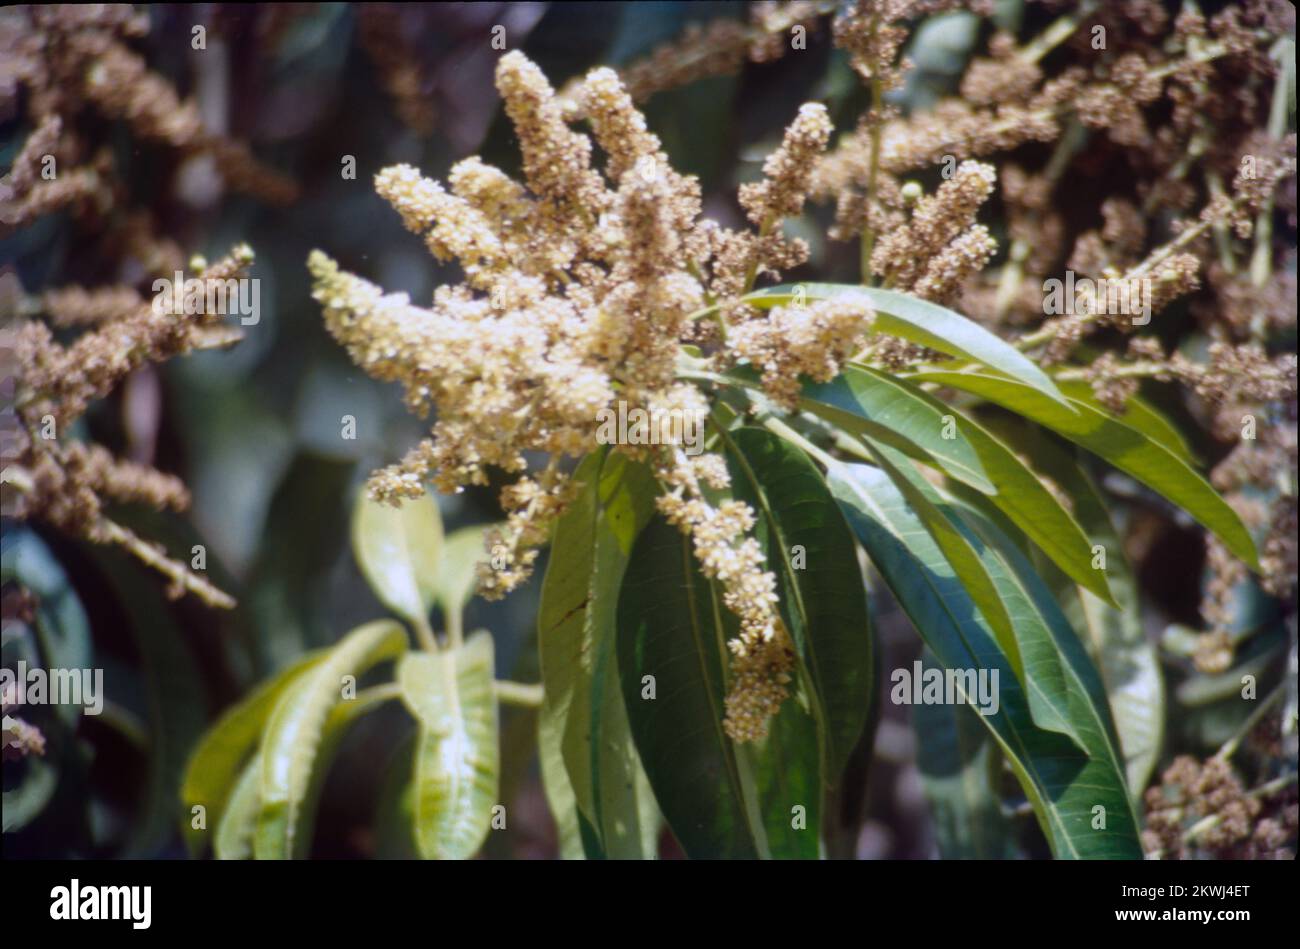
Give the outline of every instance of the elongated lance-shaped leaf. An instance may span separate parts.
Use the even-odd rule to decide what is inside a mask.
[[[583,659],[582,647],[595,555],[595,527],[599,514],[599,476],[604,457],[604,450],[586,455],[571,477],[580,490],[554,528],[546,573],[542,586],[538,619],[539,662],[544,689],[542,706],[538,718],[539,761],[544,791],[560,837],[561,856],[567,860],[585,856],[579,827],[578,798],[566,765],[563,746],[570,708],[573,703]],[[589,796],[587,807],[594,809]]]
[[[926,490],[924,480],[917,475],[906,458],[883,445],[862,436],[862,443],[879,468],[889,477],[944,555],[953,571],[978,609],[1005,653],[1017,681],[1025,685],[1024,665],[1012,620],[998,586],[990,575],[978,551],[967,537],[936,504],[932,492]]]
[[[965,695],[976,692],[971,704],[996,696],[997,708],[986,702],[979,719],[995,738],[1024,789],[1055,855],[1065,858],[1141,858],[1137,827],[1099,680],[1067,622],[1022,556],[1005,537],[995,547],[1027,593],[1042,622],[1018,626],[1028,679],[1035,683],[1040,656],[1055,649],[1065,682],[1065,696],[1049,696],[1054,704],[1062,700],[1079,743],[1066,735],[1044,729],[1033,721],[1026,694],[1012,674],[1005,655],[939,549],[885,473],[868,466],[833,464],[829,472],[831,487],[873,562],[938,661]],[[986,688],[997,672],[997,690],[980,695],[978,670],[987,671]],[[952,515],[970,530],[978,515],[949,508]],[[997,529],[979,523],[979,538],[987,543]],[[1057,687],[1049,676],[1041,687]]]
[[[943,859],[1009,859],[1015,856],[1015,831],[1002,809],[998,783],[1002,757],[996,743],[979,720],[978,713],[962,704],[918,704],[910,708],[917,749],[917,764],[930,810],[940,855]],[[921,660],[923,669],[943,669],[927,649]]]
[[[696,858],[756,858],[770,855],[751,757],[753,749],[736,747],[723,730],[728,613],[717,588],[700,574],[693,559],[690,540],[660,518],[653,519],[634,544],[618,603],[618,664],[629,723],[643,765],[663,815],[687,855]]]
[[[354,555],[363,573],[379,600],[408,622],[420,627],[427,625],[429,612],[438,595],[442,569],[443,533],[441,518],[436,502],[428,492],[417,499],[407,499],[398,507],[371,500],[362,490],[353,511],[352,540]]]
[[[945,370],[928,368],[908,375],[912,381],[932,382],[969,392],[1050,428],[1150,487],[1181,508],[1217,536],[1232,553],[1257,572],[1259,568],[1256,546],[1239,516],[1183,458],[1158,441],[1103,410],[1071,397],[1071,412],[1021,382],[979,369]]]
[[[469,859],[479,850],[491,827],[493,807],[498,803],[499,749],[499,720],[494,688],[494,653],[491,635],[480,630],[468,637],[462,647],[438,652],[409,653],[399,662],[397,678],[403,701],[421,724],[416,744],[414,817],[416,842],[420,855],[428,859]]]
[[[822,768],[819,760],[817,723],[801,701],[801,695],[785,701],[778,714],[772,719],[767,737],[741,752],[750,754],[759,802],[771,857],[779,859],[818,859],[821,854],[821,826],[824,788],[821,779]]]
[[[1023,664],[1018,680],[1022,684],[1034,723],[1045,729],[1068,735],[1080,742],[1066,703],[1067,685],[1059,656],[1048,627],[1052,618],[1043,615],[1007,559],[1008,554],[982,536],[962,518],[954,515],[955,507],[951,497],[944,497],[914,469],[906,459],[882,446],[876,446],[877,455],[887,473],[916,513],[922,506],[944,518],[961,535],[976,554],[995,593],[1004,606]],[[999,644],[1007,654],[1007,646],[999,639]],[[959,571],[958,578],[966,582]]]
[[[1123,417],[1124,424],[1141,432],[1192,466],[1197,466],[1199,462],[1183,435],[1166,416],[1138,394],[1127,397]],[[1108,411],[1096,396],[1090,383],[1080,380],[1057,380],[1058,387],[1069,399],[1080,402],[1097,411]]]
[[[656,486],[649,470],[618,452],[597,452],[585,458],[573,477],[585,488],[556,526],[539,615],[539,646],[545,697],[539,721],[539,739],[547,756],[552,743],[558,744],[568,786],[598,845],[595,855],[617,858],[650,858],[656,855],[660,816],[630,736],[617,670],[615,617],[619,588],[633,542],[652,514]],[[564,808],[564,787],[557,774],[546,778],[553,805]]]
[[[1063,403],[1063,398],[1053,380],[1022,353],[977,323],[943,306],[897,291],[842,284],[807,283],[779,286],[754,292],[745,297],[746,302],[761,308],[782,305],[799,305],[822,300],[861,297],[876,313],[873,330],[902,338],[953,356],[972,360],[998,370],[1032,387],[1048,398]]]
[[[355,680],[374,665],[401,655],[407,647],[406,632],[393,620],[380,620],[357,627],[332,648],[324,658],[290,684],[276,704],[267,724],[261,752],[260,803],[253,850],[258,859],[280,859],[302,856],[310,843],[305,821],[327,721],[343,698],[344,690],[355,688]]]
[[[1125,760],[1128,783],[1135,799],[1140,798],[1159,758],[1164,726],[1165,689],[1156,648],[1143,632],[1136,579],[1124,553],[1124,545],[1109,516],[1105,500],[1073,454],[1077,449],[1023,420],[1004,416],[987,420],[1005,440],[1024,450],[1038,473],[1051,479],[1071,500],[1074,512],[1104,555],[1104,567],[1121,608],[1112,607],[1076,585],[1050,563],[1038,563],[1043,576],[1056,593],[1066,615],[1086,643],[1103,680]]]
[[[766,553],[769,568],[777,574],[781,611],[793,640],[807,684],[822,749],[824,781],[834,787],[866,720],[874,681],[870,625],[863,581],[850,529],[818,470],[800,449],[762,428],[722,431],[735,497],[749,504],[758,519],[756,534]]]
[[[564,764],[561,746],[563,721],[539,716],[538,729],[538,756],[543,788],[551,814],[557,829],[560,857],[566,860],[581,859],[588,855],[584,851],[579,822],[580,818],[576,796]]]
[[[228,798],[227,805],[216,818],[213,846],[214,856],[220,860],[242,860],[253,858],[253,845],[260,802],[260,784],[261,762],[260,755],[255,754],[243,767]]]
[[[263,729],[275,706],[290,684],[323,659],[327,651],[321,650],[305,656],[260,685],[247,697],[224,713],[202,738],[191,754],[181,789],[181,799],[184,806],[183,829],[192,853],[202,853],[208,832],[193,828],[193,808],[201,807],[205,825],[209,829],[220,826],[226,802],[247,769],[246,764],[261,740]],[[250,800],[257,801],[255,792]]]
[[[876,370],[848,366],[837,380],[825,385],[807,387],[803,406],[848,432],[864,435],[934,466],[985,494],[1069,576],[1107,602],[1114,602],[1105,574],[1091,565],[1091,541],[1073,516],[1021,460],[992,433],[960,410],[945,404],[914,385]]]
[[[214,856],[222,860],[245,859],[255,856],[255,840],[261,805],[261,784],[262,756],[260,751],[253,754],[243,769],[220,815],[213,841]],[[362,714],[378,705],[388,695],[372,690],[359,694],[356,699],[334,706],[326,717],[307,791],[299,805],[300,824],[304,829],[312,826],[316,806],[323,788],[326,774],[348,726]],[[289,688],[302,681],[300,674],[289,681]]]

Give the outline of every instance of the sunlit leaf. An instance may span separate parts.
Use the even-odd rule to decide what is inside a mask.
[[[219,827],[227,800],[247,770],[246,763],[259,744],[264,727],[276,704],[290,684],[324,658],[325,652],[319,651],[308,655],[257,687],[252,693],[228,710],[205,734],[191,754],[181,789],[183,831],[192,852],[198,853],[204,850],[208,832],[193,828],[193,808],[202,808],[207,829]]]
[[[616,858],[649,858],[656,855],[660,817],[630,736],[618,678],[615,618],[619,588],[633,541],[650,518],[656,486],[647,469],[618,452],[589,454],[573,477],[585,488],[557,525],[539,613],[539,647],[545,695],[539,724],[544,745],[558,738],[569,784],[577,805],[593,831],[601,855]],[[558,779],[547,786],[560,787]]]
[[[860,297],[876,312],[874,331],[893,335],[950,355],[972,360],[998,370],[1032,387],[1050,399],[1063,401],[1055,383],[1026,356],[977,323],[945,307],[902,292],[844,284],[806,283],[777,286],[750,294],[744,299],[755,306],[761,307]]]
[[[1143,483],[1184,510],[1223,541],[1227,549],[1254,569],[1259,569],[1255,544],[1240,518],[1206,480],[1194,471],[1184,459],[1160,442],[1108,413],[1071,397],[1071,411],[1021,382],[977,369],[954,371],[929,368],[909,375],[915,381],[933,382],[975,394],[1062,434]]]
[[[442,568],[443,534],[440,514],[436,503],[428,492],[416,499],[406,499],[399,508],[370,500],[363,491],[358,498],[353,512],[352,535],[353,552],[362,571],[379,600],[403,618],[416,625],[425,624],[438,592]]]
[[[399,624],[388,619],[362,625],[347,635],[308,671],[291,682],[277,701],[266,726],[261,755],[259,810],[253,850],[258,859],[303,857],[310,842],[306,817],[328,719],[343,700],[344,689],[355,688],[355,680],[375,664],[399,657],[407,647],[406,633]]]
[[[494,690],[494,654],[492,637],[482,630],[469,636],[461,647],[438,652],[409,653],[399,664],[397,678],[403,701],[420,724],[415,747],[413,815],[418,852],[426,859],[469,859],[479,850],[490,829],[493,807],[498,804],[499,748],[498,712]]]

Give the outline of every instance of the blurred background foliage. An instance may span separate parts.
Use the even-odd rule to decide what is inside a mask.
[[[746,2],[401,4],[215,4],[148,6],[151,29],[134,48],[180,92],[221,113],[228,133],[299,184],[299,198],[284,208],[222,191],[220,181],[106,123],[101,131],[129,185],[129,204],[152,209],[162,234],[213,260],[242,240],[256,249],[262,318],[236,347],[143,368],[85,419],[98,442],[182,476],[194,494],[187,516],[115,512],[121,521],[181,553],[202,542],[211,578],[240,601],[232,612],[207,609],[191,598],[167,602],[158,579],[120,553],[5,521],[3,544],[7,598],[20,583],[39,596],[32,620],[6,619],[3,661],[103,667],[109,703],[98,718],[38,708],[29,717],[47,736],[46,754],[4,764],[5,856],[183,856],[177,788],[186,757],[206,725],[255,683],[362,622],[387,615],[364,582],[348,546],[352,498],[370,470],[395,460],[422,432],[396,388],[369,380],[326,333],[304,267],[309,250],[322,247],[347,270],[420,301],[455,274],[438,266],[371,186],[374,173],[395,162],[411,163],[434,179],[471,153],[514,173],[520,159],[492,83],[491,27],[505,25],[507,49],[523,49],[559,87],[596,64],[623,65],[679,34],[689,22],[746,17]],[[801,53],[657,94],[645,105],[648,121],[679,169],[702,179],[706,213],[731,226],[740,222],[735,186],[752,178],[802,101],[823,100],[840,128],[850,128],[865,104],[865,91],[823,27]],[[845,856],[934,857],[937,843],[908,709],[883,702],[873,744],[863,743],[837,810]],[[1178,752],[1207,756],[1239,728],[1248,709],[1234,699],[1243,668],[1258,670],[1263,696],[1284,676],[1288,633],[1278,606],[1247,579],[1239,593],[1239,666],[1217,677],[1199,675],[1177,651],[1163,653],[1169,711],[1162,763]],[[349,735],[325,787],[313,853],[324,857],[399,856],[404,850],[385,815],[403,768],[412,726],[391,706],[365,718]],[[1199,532],[1121,478],[1108,485],[1129,500],[1111,512],[1136,549],[1147,636],[1197,625],[1203,555]],[[992,23],[961,12],[933,17],[914,34],[907,53],[916,65],[896,102],[907,112],[953,91],[973,50],[997,26],[1041,28],[1051,11],[1003,1]],[[536,773],[534,713],[503,708],[502,797],[512,816],[507,830],[489,835],[488,857],[555,856],[557,840]],[[91,285],[122,279],[98,261],[94,240],[55,214],[0,240],[0,263],[13,266],[26,292],[73,282]],[[536,682],[535,614],[540,572],[528,586],[500,603],[472,602],[465,625],[494,633],[499,677]],[[884,593],[873,598],[883,675],[919,658],[919,641]],[[821,228],[804,225],[812,259],[790,279],[857,280],[856,244],[827,245]],[[438,499],[448,530],[499,519],[494,486]],[[1218,451],[1176,400],[1164,405],[1208,463]],[[7,167],[31,129],[4,115],[0,159]],[[1097,216],[1084,183],[1065,191],[1067,216]],[[1030,817],[997,813],[989,820],[1020,819],[1029,854],[1047,853]],[[1175,340],[1195,326],[1171,310],[1162,332]],[[207,50],[190,48],[195,23],[207,26]],[[1044,160],[1048,146],[1020,148],[1026,165]],[[356,418],[356,439],[340,437],[345,414]],[[409,67],[396,81],[383,68],[399,59]],[[341,174],[348,157],[355,158],[355,178]]]

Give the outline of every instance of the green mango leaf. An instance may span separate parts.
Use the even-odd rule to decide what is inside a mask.
[[[884,373],[848,366],[830,382],[805,385],[799,406],[850,435],[871,437],[916,459],[930,463],[986,494],[996,494],[998,488],[965,429],[957,427],[955,409],[921,398],[915,389],[906,387],[896,378]]]
[[[618,679],[615,618],[619,588],[634,540],[652,516],[656,487],[648,468],[617,452],[596,452],[585,458],[573,477],[585,488],[556,526],[547,574],[542,587],[538,640],[544,692],[539,738],[545,746],[558,740],[569,787],[598,844],[599,854],[613,858],[654,858],[661,818],[632,742]],[[562,795],[558,779],[550,783]],[[557,799],[553,804],[562,809],[566,803]]]
[[[1065,407],[1063,398],[1053,380],[1022,353],[977,323],[947,308],[902,292],[844,284],[806,283],[780,286],[754,292],[744,298],[746,302],[761,308],[849,297],[863,297],[876,314],[873,329],[947,354],[981,363],[1017,379]]]
[[[538,619],[539,662],[544,689],[538,723],[539,763],[548,804],[556,824],[563,859],[581,859],[585,854],[579,823],[577,794],[567,768],[564,751],[565,731],[576,693],[587,711],[577,713],[590,722],[589,691],[577,687],[584,675],[582,646],[594,572],[596,522],[599,515],[599,476],[605,452],[586,455],[573,474],[573,482],[582,488],[557,523],[551,540],[551,552],[541,592]],[[581,770],[589,759],[579,753],[574,768]],[[595,812],[589,787],[586,796],[588,812]]]
[[[945,502],[944,509],[955,525],[997,554],[1005,567],[1000,582],[1023,591],[1021,601],[1007,603],[1016,625],[1029,687],[1041,690],[1045,704],[1061,710],[1074,737],[1040,727],[1031,715],[1029,698],[1015,679],[1006,656],[940,550],[885,472],[867,466],[834,464],[829,471],[830,484],[869,556],[939,663],[947,670],[986,670],[997,675],[997,707],[978,717],[995,738],[1023,787],[1055,855],[1064,858],[1142,858],[1136,819],[1126,786],[1101,683],[1067,621],[1027,561],[995,527],[972,510]]]
[[[370,500],[363,489],[359,495],[353,511],[352,540],[354,555],[372,589],[383,604],[417,627],[427,626],[429,613],[437,597],[442,574],[443,534],[440,512],[431,494],[404,501],[399,508]]]
[[[977,369],[955,371],[928,368],[908,375],[913,381],[931,382],[969,392],[1050,428],[1137,479],[1178,506],[1221,539],[1227,548],[1256,572],[1260,569],[1254,541],[1238,515],[1184,459],[1160,442],[1104,411],[1075,398],[1069,398],[1072,412],[1020,382]]]
[[[324,658],[326,651],[317,651],[306,656],[260,685],[247,697],[225,712],[200,740],[191,754],[181,786],[182,829],[191,854],[198,855],[206,848],[207,831],[193,828],[193,809],[201,806],[206,828],[221,827],[223,810],[241,778],[241,772],[247,772],[247,760],[257,747],[268,718],[289,685]]]
[[[276,703],[267,724],[261,752],[260,799],[253,851],[258,859],[282,859],[304,855],[311,841],[306,823],[323,741],[332,712],[342,701],[344,688],[376,664],[401,656],[408,646],[405,630],[393,620],[381,620],[362,625],[348,634],[310,669],[290,683]]]
[[[1007,659],[1016,678],[1022,685],[1026,681],[1024,666],[1014,625],[1000,591],[976,549],[968,538],[939,508],[933,498],[933,493],[924,489],[921,481],[903,456],[864,437],[861,441],[878,466],[889,477],[944,555],[953,571],[993,632]]]
[[[1195,466],[1198,461],[1183,435],[1166,416],[1136,393],[1128,398],[1122,419],[1125,425],[1139,431],[1189,464]],[[1058,387],[1068,398],[1081,402],[1098,411],[1109,412],[1096,397],[1090,383],[1079,380],[1057,380]]]
[[[874,681],[871,635],[863,578],[859,568],[853,535],[819,471],[800,449],[764,429],[746,428],[722,432],[735,497],[748,503],[758,517],[756,535],[776,576],[783,617],[791,634],[806,682],[818,735],[826,785],[835,786],[868,716]]]
[[[755,744],[752,756],[757,790],[770,852],[775,859],[819,859],[824,788],[822,784],[817,722],[796,696],[784,702],[778,715],[771,721],[767,737]]]
[[[662,814],[687,855],[693,858],[756,858],[770,855],[755,777],[752,748],[735,745],[723,731],[728,611],[722,602],[721,593],[699,573],[693,558],[690,540],[657,516],[641,533],[632,550],[618,600],[618,666],[630,728]]]
[[[237,778],[226,805],[219,814],[214,813],[216,831],[213,841],[214,856],[220,860],[244,860],[253,858],[253,846],[260,803],[259,791],[262,762],[260,754],[255,754],[244,766]]]
[[[1071,499],[1074,512],[1093,540],[1105,550],[1105,569],[1120,607],[1112,607],[1073,583],[1050,563],[1039,564],[1043,577],[1055,591],[1065,613],[1086,644],[1102,678],[1124,756],[1128,783],[1135,800],[1140,798],[1159,759],[1164,731],[1165,689],[1156,648],[1142,629],[1137,583],[1124,552],[1124,544],[1109,515],[1106,500],[1069,450],[1048,434],[1021,420],[1004,417],[990,421],[1006,439],[1024,450],[1039,474],[1050,478]]]
[[[567,860],[582,859],[586,856],[581,835],[576,795],[565,767],[561,745],[564,720],[540,715],[538,721],[539,767],[547,803],[556,826],[561,858]]]
[[[1091,541],[1073,516],[1020,459],[980,423],[915,386],[877,370],[848,367],[833,383],[808,388],[803,404],[809,410],[850,433],[869,437],[933,465],[985,494],[1070,577],[1108,603],[1114,601],[1104,573],[1092,568]]]
[[[262,801],[260,796],[263,759],[261,751],[254,753],[243,769],[220,815],[213,843],[215,857],[224,860],[248,859],[254,856],[257,827]],[[302,817],[299,824],[305,829],[312,827],[314,813],[328,770],[347,727],[361,715],[391,696],[380,690],[364,690],[354,699],[333,707],[327,716],[323,727],[307,792],[299,806]],[[300,674],[290,682],[301,681]]]
[[[1013,859],[1016,853],[1014,828],[1002,810],[998,784],[1002,758],[987,729],[980,723],[978,713],[963,705],[917,704],[910,708],[917,749],[917,764],[930,810],[940,856],[944,859]],[[921,661],[923,669],[942,668],[927,649]]]
[[[461,647],[433,653],[409,653],[398,665],[397,678],[403,701],[420,724],[416,743],[414,811],[416,844],[420,855],[427,859],[468,859],[478,852],[490,829],[493,807],[498,803],[499,747],[498,712],[494,690],[494,654],[492,637],[483,630],[471,634]]]
[[[480,524],[455,531],[445,538],[441,556],[441,568],[437,585],[436,601],[447,612],[462,611],[474,594],[477,580],[477,564],[487,558],[485,543],[486,528]]]
[[[1068,735],[1081,744],[1065,701],[1067,685],[1057,650],[1053,647],[1049,628],[1051,617],[1044,615],[1001,550],[952,513],[953,497],[943,496],[900,455],[893,453],[884,468],[898,488],[900,480],[909,482],[910,489],[899,489],[910,505],[923,498],[923,503],[948,521],[963,537],[975,552],[1008,616],[1018,652],[1024,657],[1017,679],[1024,688],[1033,721],[1042,728]],[[876,446],[880,455],[891,456],[890,449]],[[994,524],[1002,520],[995,510]],[[1004,654],[1009,651],[999,638]],[[983,495],[975,495],[982,503]]]

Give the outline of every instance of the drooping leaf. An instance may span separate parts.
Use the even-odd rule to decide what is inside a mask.
[[[396,621],[380,620],[360,626],[346,636],[310,669],[290,683],[276,703],[265,730],[261,754],[259,810],[253,850],[258,859],[280,859],[302,856],[311,842],[305,819],[329,718],[342,699],[345,688],[355,688],[355,680],[374,665],[401,656],[407,647],[406,633]]]
[[[997,780],[1002,756],[986,728],[978,721],[978,713],[961,704],[916,704],[910,709],[917,750],[917,764],[930,810],[940,855],[943,859],[1009,859],[1015,856],[1015,832],[1003,813]],[[924,669],[941,668],[927,649],[921,662]]]
[[[261,760],[259,755],[254,754],[237,777],[225,807],[219,813],[213,812],[215,832],[213,840],[213,850],[216,858],[222,860],[244,860],[253,858],[253,845],[260,802],[259,795]]]
[[[492,637],[483,630],[470,635],[462,646],[444,651],[407,654],[399,664],[397,678],[404,703],[420,723],[415,749],[413,814],[418,852],[426,859],[469,859],[479,850],[490,829],[493,807],[498,803],[499,745],[498,713],[494,689],[494,654]]]
[[[985,494],[1070,577],[1108,603],[1113,598],[1104,574],[1091,567],[1091,543],[1079,524],[1024,463],[992,433],[963,412],[945,404],[914,385],[873,369],[847,367],[835,382],[807,388],[803,403],[809,410],[849,432],[869,437],[931,464]]]
[[[1053,587],[1064,611],[1088,647],[1103,680],[1125,760],[1128,783],[1135,799],[1140,797],[1159,758],[1164,728],[1165,690],[1156,648],[1143,632],[1136,580],[1104,500],[1094,483],[1065,446],[1054,441],[1052,437],[1021,420],[1005,418],[990,421],[1006,439],[1024,448],[1036,471],[1049,478],[1071,499],[1074,513],[1095,543],[1103,547],[1105,569],[1120,608],[1113,607],[1077,586],[1049,564],[1040,564],[1044,578]]]
[[[990,679],[997,672],[997,710],[986,707],[979,717],[998,743],[1026,793],[1055,855],[1065,858],[1141,858],[1136,821],[1126,787],[1101,684],[1072,630],[1047,591],[1009,541],[994,542],[997,529],[965,508],[948,507],[955,523],[978,535],[979,541],[994,547],[1025,593],[1040,622],[1016,624],[1030,688],[1060,689],[1054,677],[1039,678],[1040,663],[1053,652],[1064,680],[1064,695],[1048,694],[1047,700],[1064,711],[1076,739],[1038,726],[1031,715],[1028,698],[1013,676],[1005,655],[944,557],[890,479],[878,469],[855,465],[835,465],[829,472],[831,485],[866,551],[944,670],[986,670]]]
[[[949,407],[922,399],[896,379],[886,374],[849,366],[830,382],[806,385],[801,398],[801,407],[849,434],[869,436],[918,460],[933,463],[960,480],[987,494],[994,494],[998,489],[974,445],[963,430],[956,428],[953,412]]]
[[[815,719],[796,697],[784,702],[778,715],[770,722],[768,737],[755,744],[751,755],[755,774],[755,781],[771,857],[779,859],[818,859],[820,852],[821,821],[823,802],[822,770],[818,752],[818,731]]]
[[[1062,397],[1054,382],[1026,356],[977,323],[947,308],[902,292],[844,284],[807,283],[774,287],[749,294],[745,299],[754,306],[765,307],[840,298],[863,297],[876,313],[873,331],[896,336],[950,355],[975,361],[996,369],[1032,387],[1050,399],[1061,401]]]
[[[326,652],[318,651],[306,656],[260,685],[247,697],[225,712],[205,734],[191,754],[181,788],[183,830],[192,854],[202,853],[207,839],[207,831],[193,828],[193,808],[201,807],[207,829],[220,827],[227,800],[247,770],[246,763],[258,746],[265,725],[278,701],[292,682],[324,658]]]
[[[1194,467],[1198,462],[1182,433],[1157,409],[1139,395],[1135,394],[1127,399],[1123,420],[1126,425],[1139,431]],[[1095,394],[1090,383],[1080,380],[1057,380],[1057,385],[1068,398],[1081,402],[1098,411],[1107,411]]]
[[[619,587],[634,540],[649,519],[656,487],[648,470],[617,452],[588,455],[575,474],[575,482],[587,486],[557,525],[539,613],[539,648],[544,688],[540,739],[545,746],[558,739],[570,789],[578,808],[591,827],[601,855],[617,858],[648,858],[656,855],[659,815],[631,739],[618,680],[615,618]],[[559,778],[547,784],[558,793],[552,804],[564,808]]]
[[[358,497],[353,513],[352,538],[354,556],[379,600],[403,618],[417,626],[428,622],[428,615],[437,595],[442,567],[443,534],[440,514],[436,503],[427,492],[417,499],[406,499],[399,508],[370,500],[363,491]]]
[[[255,856],[255,843],[262,802],[261,798],[263,757],[260,749],[252,755],[238,777],[217,822],[213,843],[214,855],[221,860],[248,859]],[[357,695],[355,699],[334,706],[326,717],[306,792],[299,804],[300,822],[304,832],[309,831],[326,775],[348,726],[361,715],[373,708],[390,696],[376,690],[367,690]],[[287,688],[302,679],[300,674],[290,679]],[[309,834],[304,833],[303,848],[307,845]]]
[[[1017,381],[978,369],[946,370],[928,368],[910,375],[913,381],[933,382],[975,394],[1058,432],[1150,487],[1184,510],[1223,541],[1228,549],[1255,570],[1259,569],[1255,544],[1239,516],[1187,462],[1165,445],[1105,411],[1074,398],[1068,398],[1073,411],[1069,411],[1032,388]]]
[[[726,609],[717,590],[697,571],[689,539],[658,517],[642,531],[633,548],[618,602],[618,665],[629,722],[640,757],[662,813],[687,855],[698,858],[754,858],[770,854],[749,748],[737,748],[723,730]]]
[[[563,760],[562,744],[564,720],[540,715],[538,721],[539,767],[547,803],[556,826],[560,855],[563,860],[581,859],[586,856],[579,826],[580,817],[575,793]]]
[[[912,512],[923,525],[989,626],[1006,655],[1017,681],[1025,682],[1024,665],[1012,620],[1001,593],[977,551],[970,541],[937,506],[905,459],[885,446],[863,437],[861,442],[903,496]]]
[[[763,429],[744,428],[724,434],[734,496],[748,503],[759,519],[755,534],[767,554],[768,567],[777,573],[782,612],[805,674],[823,753],[825,783],[835,785],[866,720],[874,681],[870,625],[863,581],[851,531],[818,470],[800,449]]]
[[[962,537],[978,559],[995,595],[1004,606],[1021,664],[1012,668],[1023,687],[1034,723],[1047,730],[1065,734],[1079,741],[1066,701],[1067,686],[1062,665],[1048,628],[1056,613],[1049,617],[1043,613],[999,546],[991,543],[961,517],[955,516],[951,497],[944,497],[914,469],[906,459],[883,446],[874,446],[886,472],[917,515],[923,507],[944,518]],[[1010,665],[1012,656],[994,628],[994,633]],[[958,571],[957,575],[970,594],[966,578]]]

